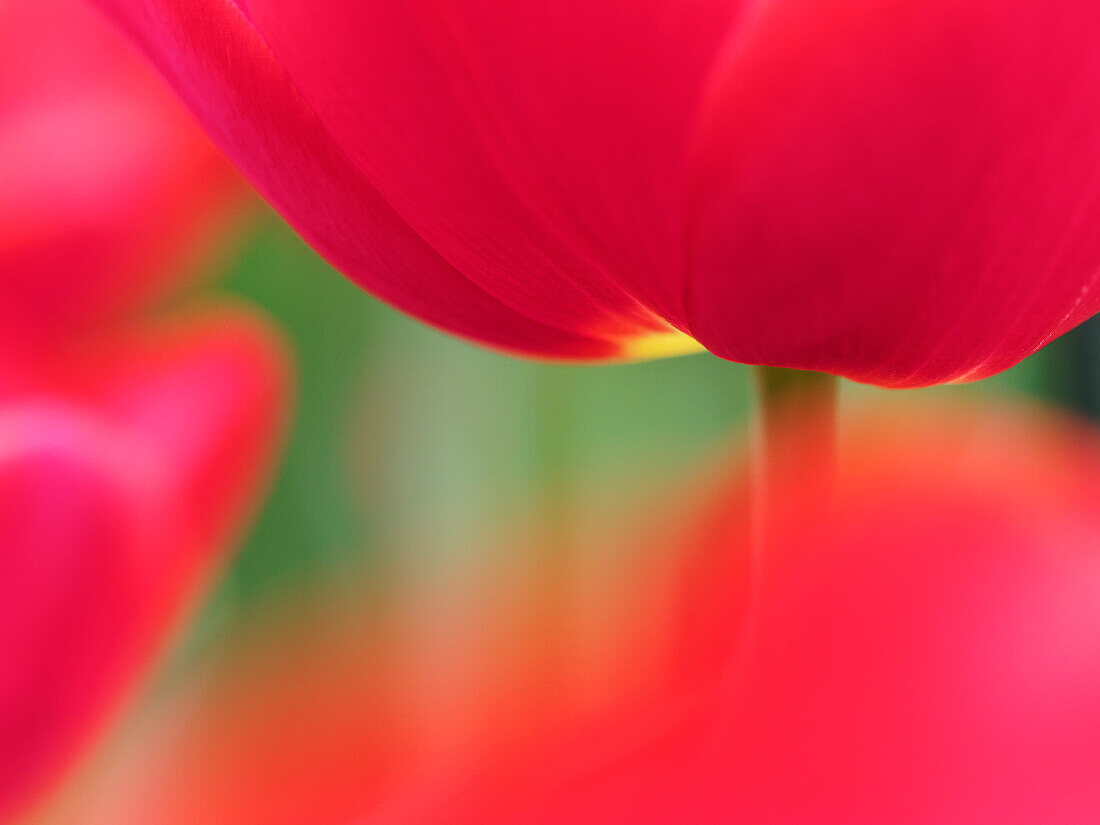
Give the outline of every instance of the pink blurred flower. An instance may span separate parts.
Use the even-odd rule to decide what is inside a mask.
[[[0,381],[0,684],[0,822],[47,791],[91,739],[140,676],[236,536],[267,475],[284,414],[287,378],[282,347],[267,325],[246,311],[230,310],[168,326],[117,334],[64,363],[36,361],[32,372]]]
[[[1094,2],[795,0],[629,0],[448,0],[95,0],[138,39],[227,153],[311,244],[348,275],[379,297],[435,326],[511,351],[566,358],[639,357],[701,346],[734,361],[825,371],[880,385],[911,386],[981,378],[1005,369],[1098,311],[1100,204],[1100,8]]]
[[[244,185],[138,55],[81,0],[35,0],[31,2],[5,2],[0,9],[0,307],[0,344],[8,351],[55,343],[137,307],[176,280],[241,205]]]
[[[391,598],[394,625],[321,610],[319,634],[297,619],[266,627],[263,641],[232,649],[220,668],[170,696],[127,737],[104,770],[93,774],[50,823],[225,823],[470,825],[623,823],[916,825],[957,822],[1087,824],[1100,806],[1100,559],[1095,542],[1100,520],[1100,442],[1096,433],[1052,415],[1002,408],[861,415],[847,439],[832,498],[822,499],[816,478],[790,476],[772,555],[757,569],[750,554],[748,483],[740,462],[701,483],[708,511],[681,542],[662,542],[627,572],[630,617],[605,661],[614,681],[595,702],[565,700],[552,711],[519,712],[539,690],[522,676],[529,667],[545,674],[547,665],[530,656],[563,649],[524,628],[521,605],[538,596],[529,588],[501,600],[502,576],[470,596],[471,612],[491,603],[505,608],[479,624],[466,615],[439,616],[438,637],[456,642],[479,626],[490,657],[469,662],[475,688],[456,697],[444,668],[410,684],[401,663],[420,655],[400,643],[402,601]],[[425,709],[451,715],[441,734],[424,725]],[[577,639],[576,628],[563,627],[562,639]],[[511,632],[520,647],[498,644]]]
[[[286,358],[273,332],[249,312],[234,310],[146,331],[116,326],[114,322],[164,290],[212,240],[241,202],[242,183],[146,66],[101,19],[77,0],[37,0],[33,3],[0,3],[0,390],[0,759],[0,821],[6,822],[43,797],[91,742],[149,666],[211,569],[231,546],[266,477],[286,410]]]
[[[662,629],[646,618],[643,601],[650,588],[636,580],[604,582],[606,616],[623,614],[626,627],[611,640],[609,655],[595,667],[580,667],[577,658],[547,656],[547,650],[577,653],[567,645],[592,633],[565,604],[554,604],[565,620],[547,635],[546,622],[532,621],[531,602],[545,603],[537,583],[507,564],[465,587],[465,598],[444,609],[388,578],[364,606],[366,583],[356,577],[352,586],[301,587],[279,594],[254,614],[254,621],[175,684],[158,693],[104,750],[105,756],[72,784],[42,821],[96,825],[155,822],[159,825],[347,825],[368,812],[395,817],[430,794],[449,788],[471,762],[598,714],[617,719],[665,687],[658,647]],[[556,680],[539,681],[550,666],[556,669]]]
[[[1100,437],[1079,425],[1055,417],[986,410],[935,415],[924,411],[860,421],[870,434],[850,436],[830,502],[823,503],[818,478],[789,479],[771,552],[754,574],[743,522],[720,503],[684,559],[687,587],[681,649],[708,687],[684,693],[678,703],[653,704],[615,734],[584,735],[524,763],[500,761],[481,781],[403,821],[440,825],[637,823],[913,825],[952,823],[1087,825],[1100,809],[1100,572]],[[726,487],[736,503],[744,481]]]
[[[0,3],[0,372],[0,774],[0,821],[6,822],[44,795],[92,740],[148,667],[210,570],[230,547],[266,478],[286,410],[286,357],[273,331],[247,311],[230,310],[168,326],[140,330],[116,323],[187,270],[198,249],[209,245],[240,201],[242,183],[138,57],[95,13],[76,0],[37,0],[33,3]]]

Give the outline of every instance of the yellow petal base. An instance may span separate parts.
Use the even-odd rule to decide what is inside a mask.
[[[621,358],[625,361],[637,361],[678,356],[700,352],[705,350],[699,342],[687,334],[675,330],[667,332],[659,332],[622,341]]]

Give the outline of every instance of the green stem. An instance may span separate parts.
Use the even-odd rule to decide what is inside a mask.
[[[782,513],[785,498],[796,490],[805,495],[807,506],[827,500],[832,487],[836,462],[836,419],[838,380],[833,376],[821,373],[759,366],[756,370],[759,405],[758,419],[754,444],[755,545],[758,559],[762,559],[776,540],[782,518],[800,517],[813,518],[813,513]]]
[[[749,549],[748,592],[744,612],[739,622],[733,656],[729,665],[729,690],[738,692],[746,672],[746,665],[759,642],[759,622],[768,587],[769,570],[773,568],[776,555],[783,552],[783,535],[796,519],[798,529],[806,529],[806,523],[816,520],[831,499],[836,467],[836,419],[838,380],[827,374],[767,367],[756,367],[758,405],[752,449],[752,542]],[[736,714],[737,702],[730,702],[724,713]]]

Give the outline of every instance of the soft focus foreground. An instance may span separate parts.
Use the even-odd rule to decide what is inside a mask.
[[[1100,310],[1100,240],[1093,228],[1100,219],[1100,7],[1092,0],[780,0],[528,0],[95,0],[146,50],[216,141],[281,214],[330,262],[375,295],[436,327],[513,352],[580,360],[647,357],[703,347],[734,361],[828,372],[883,386],[913,387],[988,377],[1015,364]]]
[[[36,364],[35,377],[28,384],[0,387],[0,542],[0,654],[4,663],[0,684],[0,818],[25,801],[34,788],[55,778],[121,701],[238,531],[242,516],[252,509],[277,432],[283,401],[281,353],[267,329],[247,315],[224,313],[170,328],[119,335],[76,363]]]
[[[151,73],[107,25],[80,3],[51,0],[40,3],[0,2],[0,611],[0,822],[44,803],[64,775],[92,746],[150,670],[235,540],[265,485],[286,415],[288,381],[285,346],[273,326],[253,310],[223,301],[157,321],[129,318],[173,282],[184,278],[230,225],[242,202],[243,186]]]
[[[407,641],[421,609],[396,586],[370,612],[327,605],[305,622],[268,622],[214,666],[163,695],[51,823],[555,823],[857,823],[996,822],[1086,825],[1100,804],[1100,666],[1098,515],[1100,511],[1100,435],[1070,419],[1028,408],[976,406],[856,415],[828,501],[814,478],[789,479],[784,509],[790,516],[766,560],[752,558],[746,469],[738,458],[694,481],[685,523],[671,533],[640,525],[625,573],[629,589],[605,577],[607,615],[620,614],[619,632],[598,659],[601,667],[578,679],[576,654],[587,627],[565,601],[550,628],[529,622],[526,605],[545,601],[547,581],[498,570],[483,577],[463,607],[435,614],[436,656],[417,668]],[[439,653],[473,636],[477,655],[457,662]]]
[[[194,271],[190,266],[209,253],[240,210],[244,191],[242,183],[147,66],[98,15],[79,0],[0,0],[0,307],[0,344],[8,354],[20,350],[28,355],[46,345],[70,343],[93,330],[96,324],[129,313]]]
[[[691,616],[686,639],[725,666],[709,688],[673,705],[653,705],[615,738],[603,730],[522,767],[503,762],[485,781],[406,821],[441,823],[832,823],[1090,823],[1100,807],[1100,616],[1100,557],[1096,539],[1100,509],[1100,440],[1097,433],[1061,418],[1004,409],[896,412],[887,418],[856,418],[857,431],[847,440],[830,501],[824,504],[817,476],[787,489],[784,528],[757,567],[744,561],[737,510],[720,509],[686,553]],[[612,754],[592,765],[575,758],[598,750]]]

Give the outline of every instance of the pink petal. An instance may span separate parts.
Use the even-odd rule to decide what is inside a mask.
[[[364,158],[373,147],[349,144],[329,130],[334,125],[316,114],[324,102],[306,96],[237,6],[220,0],[99,0],[99,4],[126,25],[193,109],[215,140],[302,235],[338,268],[388,302],[443,329],[509,349],[554,356],[598,357],[618,354],[620,347],[615,338],[623,329],[598,328],[593,316],[611,310],[586,308],[592,300],[581,300],[576,314],[548,313],[526,314],[527,308],[503,295],[493,297],[452,266],[453,261],[434,250],[388,200],[393,194],[376,191]],[[354,89],[367,80],[347,82],[355,66],[338,71],[340,88]],[[563,299],[546,293],[541,296],[555,307]],[[618,293],[608,300],[617,307],[626,300]],[[412,132],[403,137],[411,147],[418,144]],[[259,9],[251,2],[247,5],[254,18]],[[473,214],[474,204],[462,207]]]
[[[711,350],[732,360],[829,371],[879,385],[908,386],[980,378],[1005,369],[1096,312],[1100,305],[1100,106],[1100,6],[1088,0],[1055,3],[979,0],[872,2],[868,0],[788,0],[760,4],[727,49],[710,85],[694,159],[690,244],[692,271],[687,290],[690,330]]]
[[[86,363],[59,365],[19,393],[7,386],[0,403],[0,659],[0,820],[5,820],[52,784],[97,732],[143,672],[210,569],[227,549],[263,482],[283,416],[285,371],[281,349],[265,326],[238,312],[163,330],[124,336],[97,349],[91,371]]]
[[[78,0],[38,0],[5,8],[0,18],[0,306],[0,338],[6,347],[36,345],[85,331],[97,322],[133,309],[179,278],[200,248],[206,247],[241,201],[242,184],[180,105],[114,30]]]

